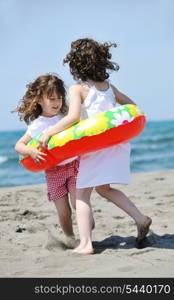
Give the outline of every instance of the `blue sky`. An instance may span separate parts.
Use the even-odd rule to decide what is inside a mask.
[[[173,77],[174,63],[174,0],[90,0],[86,1],[78,0],[0,0],[0,31],[1,41],[0,70],[1,92],[0,130],[22,129],[27,128],[25,124],[19,121],[17,114],[11,114],[10,110],[14,109],[26,90],[25,85],[40,75],[49,72],[56,72],[64,79],[67,88],[73,81],[67,65],[63,66],[62,61],[69,50],[71,42],[79,38],[89,37],[102,42],[109,41],[118,43],[118,48],[112,48],[112,59],[120,65],[120,70],[111,74],[110,79],[115,86],[134,100],[146,113],[148,120],[174,119],[173,89],[174,83]]]

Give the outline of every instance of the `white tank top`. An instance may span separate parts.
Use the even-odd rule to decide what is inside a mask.
[[[104,111],[108,110],[116,106],[116,101],[114,93],[112,88],[110,84],[108,82],[109,86],[108,89],[103,91],[99,90],[93,85],[88,85],[90,84],[85,82],[90,88],[89,92],[87,96],[82,105],[81,114],[81,119],[85,119]]]

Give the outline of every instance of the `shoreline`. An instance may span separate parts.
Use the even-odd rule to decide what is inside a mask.
[[[127,277],[136,278],[147,277],[151,278],[162,277],[174,277],[174,235],[173,226],[174,196],[173,180],[174,176],[174,170],[170,169],[145,173],[131,173],[132,182],[128,185],[111,185],[121,190],[130,198],[143,213],[150,216],[153,220],[148,237],[148,243],[144,249],[138,249],[135,247],[136,227],[133,220],[126,214],[118,208],[101,197],[94,191],[92,193],[91,202],[96,225],[92,235],[92,239],[96,254],[91,256],[75,255],[68,250],[61,230],[57,223],[57,216],[54,205],[47,200],[46,184],[39,184],[10,187],[0,187],[0,202],[1,210],[0,214],[1,234],[0,257],[0,277],[57,277],[62,278],[90,277],[107,278],[111,277],[118,278]],[[78,240],[78,231],[74,211],[73,213],[73,221],[75,234]]]
[[[32,189],[37,186],[40,187],[41,187],[45,185],[45,182],[41,183],[37,183],[29,184],[20,185],[4,186],[0,186],[0,192],[1,190],[4,191],[2,190],[13,189],[11,190],[15,189],[18,190],[18,189],[24,187],[22,188],[27,188]],[[173,171],[174,169],[161,169],[163,170],[159,170],[148,172],[149,171],[145,172],[147,171],[139,172],[132,172],[131,170],[131,178],[143,175],[143,176],[150,174],[157,173],[161,174],[160,173]],[[117,184],[115,185],[124,186],[123,184],[122,184]],[[130,184],[127,185],[130,185],[132,184],[132,180]],[[34,174],[35,174],[37,173],[33,173],[33,175]],[[32,173],[32,172],[29,173],[32,174]],[[124,184],[126,185],[128,184]]]

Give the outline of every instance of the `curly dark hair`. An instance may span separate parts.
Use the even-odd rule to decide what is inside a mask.
[[[66,92],[65,88],[64,83],[58,76],[48,73],[49,74],[42,75],[37,78],[32,82],[26,85],[27,89],[26,93],[25,94],[17,107],[13,112],[18,112],[21,121],[22,120],[23,120],[28,124],[33,120],[37,118],[38,116],[42,114],[42,110],[41,105],[37,102],[45,96],[47,97],[51,97],[56,94],[57,97],[61,97],[62,99],[62,106],[60,110],[61,113],[65,115],[68,111],[68,107],[66,103]]]
[[[111,61],[110,60],[112,56],[110,52],[109,53],[109,48],[113,46],[117,48],[117,44],[113,43],[103,43],[103,44],[88,38],[79,39],[71,43],[71,49],[62,62],[69,64],[71,75],[72,73],[74,80],[81,79],[83,82],[89,79],[95,81],[101,82],[109,78],[109,73],[107,73],[107,70],[114,70],[118,72],[119,68],[118,64]]]

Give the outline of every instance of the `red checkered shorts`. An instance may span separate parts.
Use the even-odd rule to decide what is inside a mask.
[[[71,162],[64,165],[56,166],[45,171],[46,183],[47,181],[48,199],[50,201],[54,201],[61,197],[62,197],[68,193],[72,188],[75,188],[76,184],[76,180],[78,171],[79,163],[79,159],[75,159],[75,160]]]

